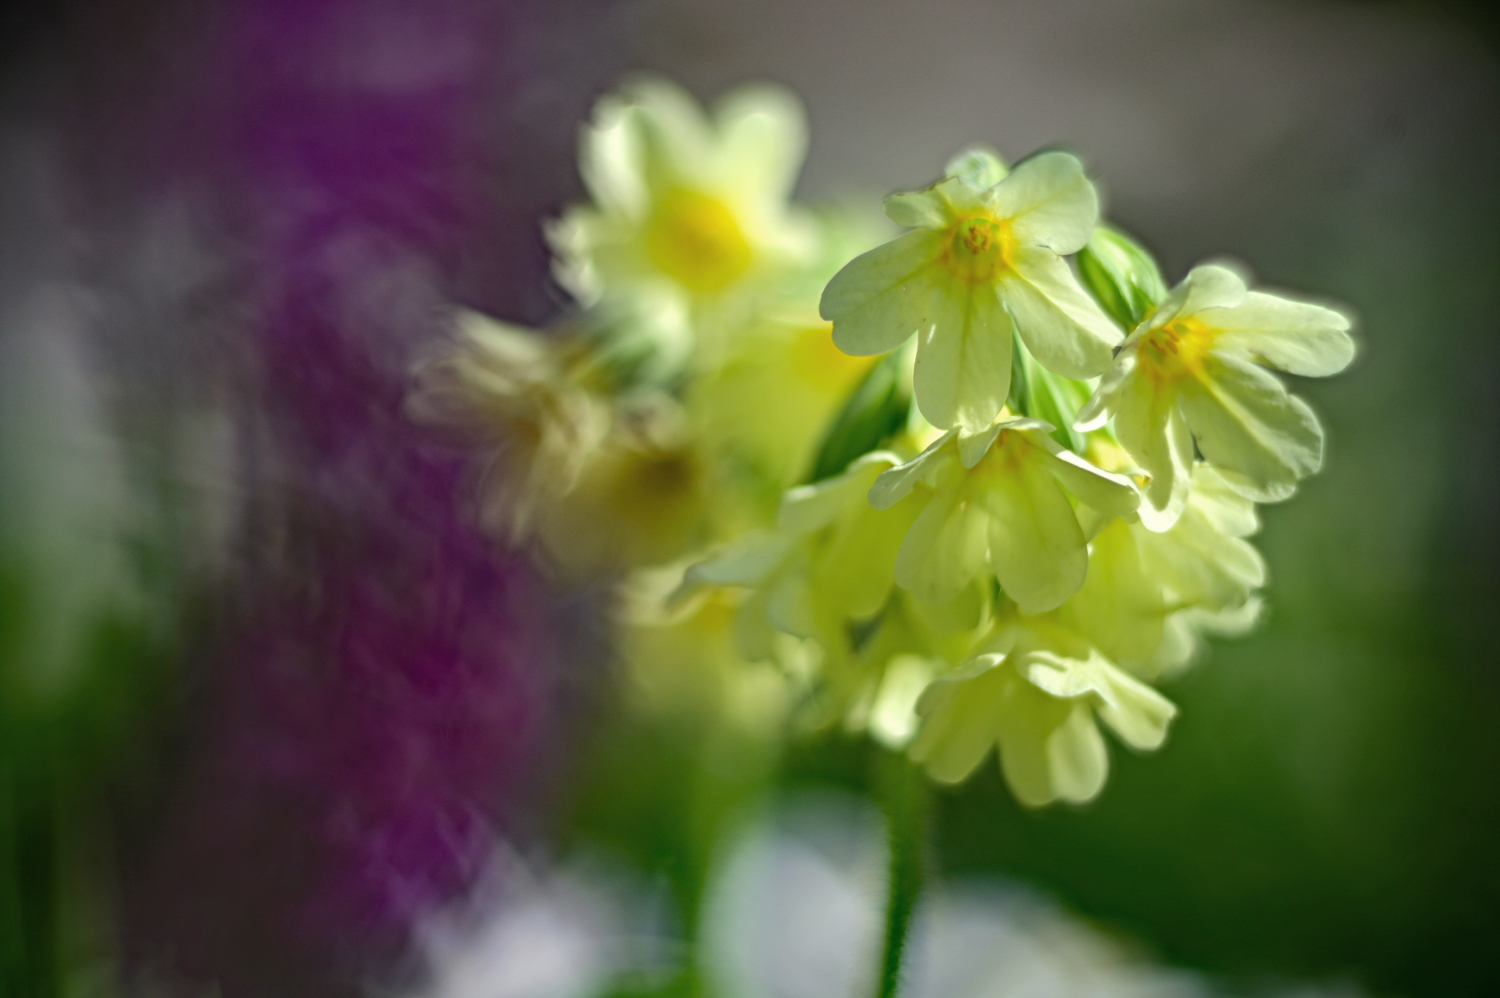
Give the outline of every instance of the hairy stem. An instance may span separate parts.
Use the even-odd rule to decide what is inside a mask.
[[[889,889],[881,966],[876,998],[895,998],[901,983],[901,970],[909,932],[923,882],[925,845],[928,819],[928,790],[923,774],[899,753],[877,750],[875,788],[887,820],[889,831]]]

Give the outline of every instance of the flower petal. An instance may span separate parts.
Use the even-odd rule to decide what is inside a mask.
[[[986,516],[975,503],[964,502],[961,489],[951,488],[939,491],[921,512],[906,535],[896,560],[895,577],[898,584],[918,598],[930,602],[941,602],[955,597],[982,567],[986,553],[985,534]]]
[[[1254,504],[1233,490],[1214,467],[1202,461],[1194,465],[1192,476],[1193,507],[1217,532],[1236,538],[1248,537],[1257,532],[1260,526]]]
[[[1316,472],[1321,465],[1323,434],[1316,417],[1305,403],[1291,395],[1272,374],[1249,362],[1215,353],[1206,367],[1203,379],[1183,383],[1179,395],[1183,413],[1205,459],[1219,469],[1233,489],[1258,502],[1278,501],[1291,495],[1298,479]]]
[[[1087,705],[1054,698],[1026,684],[1018,684],[997,726],[1001,769],[1013,793],[1024,806],[1042,807],[1060,798],[1078,803],[1093,798],[1102,787],[1108,768],[1106,749]]]
[[[1101,470],[1072,452],[1061,447],[1051,437],[1038,433],[1029,436],[1049,454],[1045,466],[1070,495],[1098,512],[1110,517],[1123,517],[1135,512],[1140,503],[1140,495],[1126,477]]]
[[[1177,403],[1177,390],[1170,386],[1162,386],[1136,371],[1124,380],[1114,399],[1114,429],[1120,443],[1150,476],[1139,510],[1143,524],[1152,530],[1166,530],[1175,522],[1188,501],[1193,453],[1192,437]]]
[[[925,480],[936,470],[940,456],[949,442],[959,431],[953,428],[935,439],[920,455],[905,463],[889,469],[878,476],[869,493],[869,502],[877,510],[887,509],[907,497],[918,482]]]
[[[1093,539],[1087,576],[1082,589],[1058,612],[1104,654],[1118,661],[1133,663],[1149,660],[1162,641],[1168,609],[1162,589],[1162,581],[1147,570],[1138,541],[1138,534],[1150,540],[1166,536],[1151,533],[1117,520]]]
[[[945,166],[945,177],[961,177],[976,189],[982,191],[991,188],[1007,175],[1008,169],[997,153],[987,146],[975,145],[955,154]]]
[[[715,557],[691,566],[686,572],[680,592],[688,591],[702,584],[760,586],[783,564],[794,542],[793,538],[779,533],[753,532],[746,535]]]
[[[1177,285],[1149,320],[1148,328],[1157,328],[1174,319],[1192,317],[1205,310],[1233,307],[1241,303],[1247,295],[1245,279],[1227,266],[1215,264],[1205,264],[1193,268],[1184,280]]]
[[[989,515],[988,533],[991,562],[1003,589],[1019,605],[1023,613],[1034,614],[1057,607],[1082,586],[1087,568],[1086,541],[1068,498],[1040,461],[1024,456],[964,490],[978,492],[973,505],[982,505]],[[1032,448],[1029,443],[1017,442],[1008,446]]]
[[[1082,704],[1075,704],[1068,713],[1064,723],[1058,726],[1047,739],[1047,753],[1053,787],[1057,798],[1072,803],[1084,803],[1094,798],[1102,789],[1108,774],[1108,754],[1091,710]]]
[[[980,431],[994,422],[1005,402],[1011,378],[1012,324],[990,284],[971,284],[949,277],[932,325],[919,333],[914,372],[914,392],[920,412],[934,427],[945,428],[956,424],[970,431]]]
[[[579,138],[579,167],[583,184],[594,202],[606,212],[617,212],[636,219],[644,214],[647,194],[641,163],[644,154],[640,146],[640,137],[630,104],[614,95],[600,100],[596,106],[592,123],[582,129]]]
[[[1260,362],[1295,375],[1320,377],[1335,374],[1347,367],[1354,357],[1355,345],[1348,333],[1350,322],[1346,316],[1334,310],[1251,291],[1239,305],[1214,311],[1204,319],[1221,332],[1214,347],[1219,350],[1242,351]]]
[[[1188,509],[1172,530],[1143,538],[1143,555],[1148,559],[1152,576],[1169,588],[1177,601],[1215,611],[1242,605],[1265,580],[1265,561],[1254,546],[1240,538],[1230,537],[1212,530],[1190,500]]]
[[[1034,686],[1052,696],[1063,699],[1074,699],[1091,696],[1102,699],[1108,688],[1091,660],[1080,660],[1066,657],[1047,650],[1034,650],[1014,657],[1016,672]]]
[[[1002,420],[981,431],[972,434],[960,428],[957,447],[961,465],[966,469],[973,469],[989,450],[1000,433],[1011,421]]]
[[[638,132],[642,176],[649,191],[657,193],[688,183],[700,182],[711,140],[709,125],[698,102],[682,88],[660,77],[640,77],[626,86],[622,91],[631,102],[630,116],[633,126]]]
[[[1101,375],[1111,367],[1114,347],[1124,336],[1080,286],[1065,262],[1051,250],[1020,246],[1016,252],[1012,268],[1002,272],[999,282],[1001,297],[1027,347],[1038,362],[1062,377],[1082,380]]]
[[[778,514],[778,525],[781,530],[796,534],[806,534],[828,525],[841,513],[860,501],[883,472],[899,464],[899,458],[890,452],[878,451],[859,457],[843,474],[811,484],[794,487],[783,495]]]
[[[1165,739],[1169,723],[1177,713],[1177,708],[1157,691],[1096,655],[1097,665],[1106,677],[1111,694],[1105,703],[1097,708],[1097,716],[1103,721],[1127,744],[1139,750],[1157,749]]]
[[[716,166],[720,181],[742,192],[753,192],[756,199],[771,203],[781,203],[790,195],[806,153],[807,129],[804,110],[798,98],[787,89],[769,84],[759,84],[740,88],[725,96],[714,109],[719,135]]]
[[[1074,155],[1061,152],[1047,152],[1018,164],[990,193],[991,209],[997,217],[1010,220],[1012,233],[1025,246],[1046,248],[1059,255],[1074,254],[1086,244],[1098,220],[1099,210],[1097,193],[1085,175],[1082,164]]]
[[[972,469],[982,460],[1001,433],[1007,430],[1026,431],[1039,431],[1034,434],[1027,434],[1027,438],[1035,442],[1053,432],[1057,428],[1044,420],[1028,417],[1014,417],[999,420],[981,431],[973,433],[961,430],[958,434],[958,452],[961,465],[966,469]]]
[[[818,568],[815,582],[819,598],[849,619],[860,620],[873,617],[887,602],[894,580],[894,566],[905,538],[922,507],[917,503],[900,504],[893,510],[879,511],[870,507],[862,497],[856,506],[841,517],[816,555]]]
[[[1191,499],[1175,527],[1164,533],[1144,533],[1139,539],[1141,553],[1151,575],[1170,590],[1176,602],[1216,611],[1243,605],[1265,580],[1265,563],[1259,552],[1242,538],[1253,532],[1256,522],[1252,503],[1232,490],[1210,466],[1201,463],[1194,469]]]
[[[946,227],[952,219],[948,201],[931,188],[925,190],[901,193],[890,196],[883,203],[884,212],[895,224],[914,229],[940,229]]]
[[[917,230],[905,234],[850,261],[829,281],[820,301],[820,316],[833,322],[833,339],[841,351],[856,356],[874,355],[894,349],[916,332],[931,329],[947,289],[946,272],[935,264],[941,252],[942,235],[926,230]]]
[[[1075,419],[1073,427],[1077,432],[1086,433],[1102,428],[1119,404],[1120,395],[1136,368],[1136,352],[1135,345],[1140,338],[1136,333],[1125,341],[1113,364],[1103,375],[1093,393],[1080,409]]]
[[[916,710],[924,719],[919,733],[910,750],[910,758],[924,766],[932,779],[945,783],[960,783],[970,775],[995,743],[995,719],[997,704],[1014,677],[1003,665],[1003,656],[987,655],[969,664],[963,675],[951,674],[930,684],[919,699]]]

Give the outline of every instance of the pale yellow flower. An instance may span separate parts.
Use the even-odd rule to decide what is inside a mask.
[[[1010,387],[1013,333],[1018,334],[1038,361],[1052,371],[1069,378],[1090,378],[1103,373],[1122,334],[1079,285],[1063,257],[1084,247],[1098,218],[1098,199],[1075,156],[1053,151],[1026,160],[1007,175],[997,159],[973,153],[950,165],[950,176],[927,190],[893,196],[884,203],[889,217],[913,230],[851,261],[824,290],[820,311],[834,323],[834,340],[843,351],[857,355],[885,353],[917,334],[915,393],[919,409],[934,426],[980,432],[998,417]]]
[[[1131,514],[1140,498],[1127,479],[1098,469],[1051,440],[1051,425],[1032,419],[1002,419],[981,435],[967,436],[954,429],[942,435],[918,457],[882,474],[870,491],[870,503],[881,510],[903,503],[922,507],[902,543],[895,567],[896,582],[919,598],[937,603],[953,598],[989,563],[1004,592],[1029,614],[1056,608],[1083,585],[1088,563],[1087,541],[1074,500],[1108,518]]]
[[[894,584],[896,554],[914,513],[908,510],[884,513],[871,507],[864,498],[879,474],[900,462],[898,456],[878,451],[855,461],[843,475],[788,491],[781,504],[776,531],[749,534],[715,557],[692,567],[687,576],[689,584],[739,585],[753,587],[772,627],[800,637],[823,638],[847,621],[871,619],[884,607]]]
[[[689,594],[705,586],[744,586],[752,591],[741,604],[736,624],[741,654],[750,661],[778,655],[778,633],[815,643],[822,701],[814,712],[821,722],[845,716],[859,698],[870,691],[891,655],[911,650],[912,621],[894,609],[895,557],[916,512],[915,508],[879,512],[865,498],[877,475],[900,461],[895,455],[877,451],[854,462],[844,474],[790,490],[782,501],[776,531],[751,532],[716,556],[689,569],[683,589]],[[970,629],[977,623],[978,605],[970,621]]]
[[[1201,629],[1226,633],[1252,625],[1259,603],[1255,593],[1265,582],[1265,564],[1258,551],[1245,539],[1259,528],[1253,504],[1228,487],[1214,468],[1200,462],[1194,469],[1191,494],[1184,512],[1168,531],[1154,532],[1137,522],[1115,521],[1092,539],[1088,576],[1081,590],[1057,611],[1058,619],[1082,635],[1110,659],[1136,673],[1152,678],[1181,667],[1198,647],[1194,635]]]
[[[571,208],[547,232],[556,254],[558,279],[586,305],[608,294],[666,290],[698,305],[714,301],[744,285],[806,259],[816,243],[809,220],[786,205],[804,154],[806,139],[802,109],[793,94],[772,85],[746,86],[724,97],[708,118],[693,98],[664,79],[642,78],[600,101],[581,136],[580,170],[593,204]]]
[[[1114,666],[1084,640],[1044,618],[1013,618],[1001,623],[980,654],[934,682],[923,692],[916,709],[923,723],[909,753],[937,782],[956,783],[967,779],[993,747],[1007,781],[1020,803],[1036,808],[1060,800],[1078,803],[1092,799],[1101,789],[1108,773],[1108,755],[1096,722],[1103,721],[1129,746],[1143,750],[1158,748],[1177,709],[1153,689]]]
[[[1343,370],[1355,356],[1347,317],[1332,309],[1247,290],[1244,280],[1225,266],[1206,265],[1196,268],[1125,341],[1113,366],[1077,419],[1080,430],[1096,428],[1112,417],[1115,435],[1150,477],[1140,515],[1149,528],[1166,529],[1185,508],[1195,447],[1235,490],[1260,503],[1289,497],[1299,479],[1315,472],[1321,466],[1323,433],[1310,408],[1260,365],[1303,376],[1327,376]]]
[[[673,588],[681,581],[682,565],[633,571],[620,588],[616,624],[618,653],[627,670],[630,704],[657,717],[689,718],[702,723],[728,723],[740,729],[770,734],[783,723],[800,691],[797,678],[768,659],[755,661],[744,658],[734,637],[734,623],[745,594],[726,588],[703,588],[683,599],[669,600]]]

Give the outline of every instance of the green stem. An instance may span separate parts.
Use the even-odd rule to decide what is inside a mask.
[[[895,998],[901,983],[901,970],[910,928],[922,887],[928,812],[928,789],[923,774],[900,754],[878,750],[875,788],[888,822],[889,832],[889,893],[886,913],[884,943],[877,998]]]

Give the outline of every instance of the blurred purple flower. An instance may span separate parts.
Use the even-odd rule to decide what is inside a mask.
[[[416,918],[465,892],[501,838],[525,831],[526,807],[558,767],[559,734],[576,680],[568,678],[558,611],[523,558],[500,552],[473,527],[465,506],[468,456],[446,448],[402,414],[414,357],[442,331],[444,307],[456,298],[534,313],[543,305],[545,255],[534,229],[541,209],[566,195],[574,180],[496,194],[511,152],[497,147],[493,112],[524,97],[527,45],[544,20],[542,2],[479,3],[462,0],[238,0],[179,33],[197,48],[176,75],[191,91],[172,95],[149,122],[167,151],[143,157],[156,185],[181,188],[225,263],[216,293],[229,298],[220,355],[235,423],[240,523],[227,598],[199,657],[203,679],[180,784],[140,877],[127,876],[126,937],[136,973],[155,985],[216,981],[224,995],[338,994],[401,952]],[[466,294],[465,279],[499,272],[504,285]],[[559,118],[554,128],[571,144],[572,121]]]

